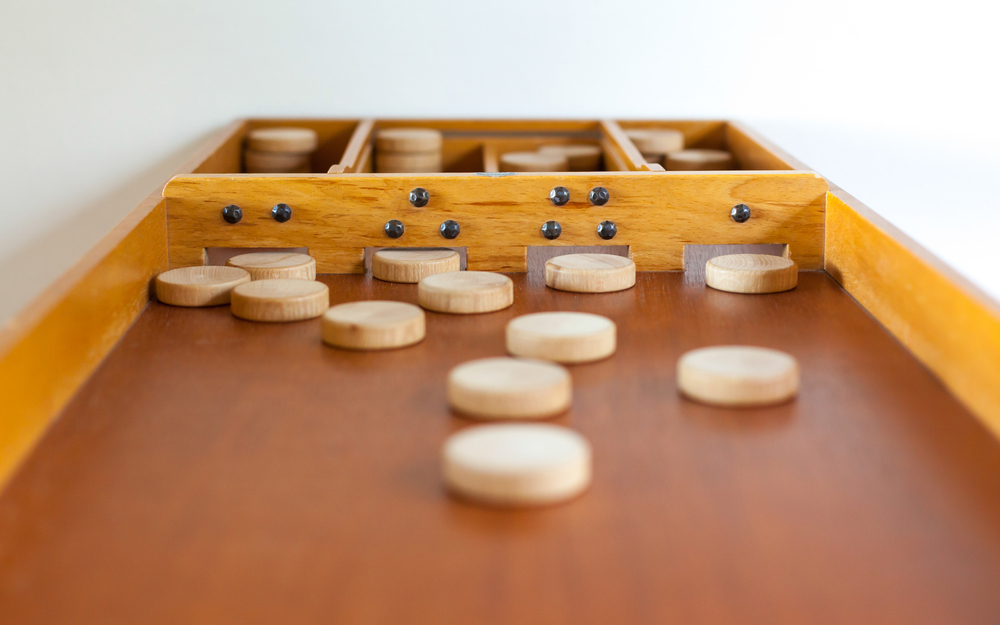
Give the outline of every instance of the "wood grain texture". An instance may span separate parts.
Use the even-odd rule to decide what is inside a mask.
[[[373,276],[377,279],[393,282],[416,284],[424,277],[438,273],[456,272],[461,270],[461,256],[457,251],[437,249],[419,249],[415,250],[380,250],[372,255],[371,270]]]
[[[829,194],[826,245],[826,270],[836,280],[922,362],[937,375],[963,403],[1000,437],[1000,307],[893,226],[849,195],[837,189]]]
[[[364,247],[433,247],[445,244],[465,246],[470,270],[525,271],[525,247],[532,245],[568,246],[609,244],[630,246],[639,271],[681,270],[684,244],[789,244],[790,257],[806,270],[822,268],[824,212],[827,183],[812,172],[656,173],[600,173],[541,175],[475,176],[452,174],[425,175],[247,176],[183,176],[174,178],[166,187],[171,267],[202,264],[206,247],[308,247],[320,273],[362,272]],[[453,242],[442,238],[438,226],[447,219],[457,219],[463,231]],[[597,185],[609,189],[611,200],[604,207],[592,207],[586,196]],[[572,198],[564,207],[554,207],[548,198],[550,190],[559,184],[568,188]],[[227,224],[220,215],[223,207],[234,202],[242,207],[245,217],[237,224]],[[291,221],[277,224],[270,216],[271,207],[282,201],[294,210]],[[595,225],[608,218],[617,223],[618,235],[608,242],[598,237]],[[407,232],[395,241],[384,236],[383,225],[392,218],[403,221]],[[729,217],[732,206],[743,202],[752,208],[753,218],[739,225]],[[429,190],[431,201],[420,209],[409,204],[408,193],[417,186]],[[538,229],[547,220],[559,220],[563,235],[551,242]]]
[[[231,293],[231,313],[237,317],[246,320],[264,322],[295,322],[320,317],[329,307],[329,291],[324,283],[299,279],[277,279],[257,280],[237,286]]]
[[[546,285],[557,290],[584,293],[603,293],[619,291],[630,288],[635,284],[636,266],[631,259],[611,254],[596,254],[590,253],[562,255],[552,258],[546,262],[544,272]]]
[[[273,251],[259,251],[235,255],[224,261],[227,266],[239,268],[247,272],[252,280],[273,279],[289,279],[316,280],[316,262],[312,257],[304,253]]]
[[[237,267],[217,266],[196,266],[165,271],[157,276],[155,282],[156,296],[157,300],[170,305],[196,307],[224,305],[229,304],[231,291],[237,286],[251,281],[251,275],[245,270]]]
[[[681,274],[643,273],[632,290],[597,297],[547,290],[539,275],[515,275],[516,303],[509,310],[482,316],[427,315],[427,340],[404,350],[374,353],[330,349],[319,343],[320,320],[278,326],[240,322],[224,310],[150,306],[71,403],[0,499],[0,609],[6,622],[87,624],[236,623],[576,624],[647,623],[800,625],[807,623],[991,624],[1000,609],[1000,448],[986,429],[913,357],[824,273],[803,273],[794,292],[750,298],[688,283]],[[529,511],[491,510],[449,498],[441,479],[440,448],[450,434],[474,425],[448,411],[444,379],[462,361],[504,354],[504,326],[515,316],[545,310],[575,310],[604,315],[619,325],[619,351],[611,359],[572,368],[575,405],[553,423],[575,428],[593,444],[593,484],[583,496],[568,504]],[[732,412],[683,400],[674,383],[675,363],[690,348],[747,342],[788,352],[801,362],[803,390],[796,401],[776,407]],[[416,288],[357,276],[320,276],[332,289],[334,304],[369,298],[416,302]]]
[[[343,303],[332,307],[323,314],[322,321],[322,337],[325,344],[340,348],[362,350],[377,350],[398,348],[412,345],[424,339],[425,335],[425,314],[422,309],[410,303],[374,300]]]
[[[428,310],[454,314],[469,314],[490,313],[509,307],[513,301],[513,286],[511,280],[502,274],[477,271],[457,271],[435,274],[422,278],[418,285],[418,299],[420,306]]]
[[[794,262],[789,259],[771,254],[749,254],[743,253],[714,257],[707,261],[704,271],[705,282],[710,287],[720,290],[736,293],[774,293],[790,290],[797,285],[798,268]]]

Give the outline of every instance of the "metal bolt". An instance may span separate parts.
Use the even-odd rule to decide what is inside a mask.
[[[597,227],[597,233],[602,239],[609,240],[615,237],[617,233],[617,227],[615,223],[611,221],[602,221]]]
[[[731,218],[738,223],[743,223],[749,220],[751,216],[751,209],[745,204],[738,204],[731,209]]]
[[[562,186],[559,186],[552,189],[549,195],[549,198],[552,203],[557,206],[563,206],[569,202],[570,198],[570,194],[568,189]]]
[[[292,209],[287,204],[279,203],[272,208],[272,217],[281,224],[290,220],[292,215]]]
[[[460,233],[460,227],[458,223],[452,220],[447,220],[441,224],[440,231],[443,237],[447,239],[455,239]]]
[[[414,188],[409,195],[409,200],[412,205],[416,207],[423,207],[428,204],[430,196],[428,192],[423,188]]]
[[[237,223],[241,220],[243,215],[240,207],[236,205],[228,205],[222,209],[222,215],[225,221],[231,224]]]
[[[609,200],[609,193],[607,189],[599,186],[592,189],[589,193],[589,199],[592,205],[599,206],[605,205]]]
[[[555,221],[549,221],[542,224],[541,231],[542,235],[547,239],[553,240],[558,238],[561,234],[561,227],[559,223]]]
[[[399,238],[404,234],[405,228],[402,222],[394,219],[387,222],[384,227],[385,234],[390,238],[395,239]]]

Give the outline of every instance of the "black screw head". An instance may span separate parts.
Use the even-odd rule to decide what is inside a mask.
[[[404,234],[405,228],[403,223],[398,220],[390,220],[385,224],[384,229],[386,235],[390,238],[395,239],[399,238]]]
[[[440,231],[443,237],[447,239],[455,239],[460,233],[460,227],[458,223],[452,220],[447,220],[441,224]]]
[[[609,200],[609,193],[607,189],[603,187],[594,187],[589,193],[589,200],[593,206],[604,206]]]
[[[561,225],[555,221],[548,221],[543,224],[541,228],[541,232],[546,239],[555,240],[561,235]]]
[[[609,240],[615,237],[617,233],[617,227],[615,223],[611,221],[602,221],[597,227],[597,233],[602,239]]]
[[[222,215],[225,221],[231,224],[236,224],[241,220],[243,215],[240,207],[236,205],[228,205],[222,209]]]
[[[292,215],[292,209],[287,204],[279,203],[272,208],[272,217],[281,224],[290,220]]]
[[[745,204],[738,204],[731,209],[731,218],[738,223],[743,223],[749,220],[751,215],[751,209]]]
[[[552,189],[549,195],[549,198],[554,205],[559,206],[563,206],[569,202],[570,198],[570,194],[568,189],[562,186],[559,186]]]
[[[409,200],[412,205],[416,207],[423,207],[427,205],[430,197],[429,193],[424,188],[414,188],[409,195]]]

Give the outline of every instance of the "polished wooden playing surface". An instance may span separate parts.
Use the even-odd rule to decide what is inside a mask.
[[[18,471],[0,500],[0,621],[16,623],[853,623],[991,623],[1000,612],[1000,448],[988,431],[825,273],[803,273],[793,292],[751,296],[714,291],[677,273],[640,273],[634,289],[599,296],[547,290],[538,273],[514,275],[515,305],[495,314],[462,316],[427,313],[427,339],[414,347],[382,353],[351,352],[322,346],[319,321],[260,325],[235,319],[226,307],[195,310],[151,304],[71,402]],[[504,327],[513,316],[544,310],[576,310],[604,315],[618,324],[618,352],[605,361],[573,367],[574,406],[554,423],[570,425],[593,445],[594,475],[590,491],[566,505],[531,511],[497,511],[451,500],[440,477],[440,447],[450,433],[471,424],[447,412],[444,380],[450,368],[466,360],[504,354]],[[723,410],[683,400],[674,385],[676,359],[690,348],[736,342],[790,352],[802,366],[802,392],[795,402],[767,409]],[[320,277],[330,286],[332,303],[375,297],[416,302],[416,287],[345,275]]]

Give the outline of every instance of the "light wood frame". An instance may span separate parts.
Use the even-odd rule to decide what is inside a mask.
[[[216,247],[309,245],[322,271],[359,272],[363,247],[442,245],[434,227],[446,215],[462,219],[464,239],[449,243],[468,246],[470,268],[524,271],[523,249],[530,245],[599,245],[593,227],[604,217],[620,223],[620,234],[608,244],[629,245],[640,270],[680,270],[684,243],[786,243],[803,268],[827,271],[926,366],[995,433],[1000,437],[1000,307],[862,204],[744,126],[720,121],[372,120],[295,120],[240,120],[221,131],[170,181],[141,203],[87,255],[0,330],[0,395],[6,402],[0,420],[0,485],[4,484],[59,412],[150,301],[152,277],[168,267],[204,263],[204,247]],[[378,127],[418,125],[443,129],[455,137],[455,158],[476,158],[486,172],[498,154],[516,144],[580,140],[602,145],[608,172],[499,177],[456,174],[423,176],[371,174],[372,134]],[[243,138],[250,129],[266,125],[293,125],[317,129],[321,144],[313,159],[313,170],[334,175],[241,176]],[[645,162],[623,131],[640,125],[680,129],[692,146],[730,148],[746,171],[701,173],[669,172]],[[405,237],[395,243],[377,234],[388,215],[402,215],[412,222]],[[248,217],[234,228],[221,222],[221,203],[243,202]],[[310,228],[337,229],[346,219],[351,226],[326,249],[310,235]],[[404,200],[410,188],[421,185],[432,191],[428,210],[416,211]],[[537,235],[537,227],[549,218],[563,222],[565,237],[551,243]],[[611,189],[613,201],[600,209],[586,203],[586,190],[599,184]],[[277,225],[266,212],[281,199],[295,206],[293,222]],[[728,207],[747,202],[755,215],[746,225],[728,222]],[[560,184],[571,189],[571,203],[555,208],[545,200],[549,189]]]

